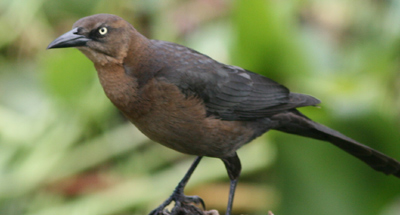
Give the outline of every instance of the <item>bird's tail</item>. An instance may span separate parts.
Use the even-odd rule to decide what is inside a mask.
[[[327,141],[356,157],[376,170],[384,173],[388,175],[393,175],[400,178],[400,163],[396,160],[380,152],[362,144],[336,131],[311,120],[296,110],[292,110],[292,111],[275,115],[272,119],[280,124],[274,129],[289,133],[321,140]]]

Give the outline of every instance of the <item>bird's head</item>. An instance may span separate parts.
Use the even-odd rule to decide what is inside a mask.
[[[122,63],[132,45],[132,38],[143,39],[143,37],[129,23],[117,16],[109,14],[97,14],[80,19],[74,24],[72,30],[62,35],[49,44],[47,49],[58,48],[76,47],[86,55],[91,60],[96,64],[103,65],[109,63]],[[140,35],[139,37],[135,37],[136,35]]]

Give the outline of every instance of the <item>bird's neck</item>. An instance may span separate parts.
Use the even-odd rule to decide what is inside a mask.
[[[96,69],[98,73],[99,79],[104,91],[107,96],[116,107],[123,111],[129,108],[137,99],[137,82],[135,78],[126,76],[123,66],[119,64],[112,65],[110,64],[100,66],[95,64]]]
[[[159,61],[157,55],[157,48],[152,44],[153,43],[142,35],[140,39],[135,39],[136,44],[133,44],[130,49],[127,56],[124,60],[123,65],[124,70],[126,75],[136,80],[138,85],[139,89],[156,75],[158,71],[160,71],[163,67],[163,62]]]
[[[152,42],[142,35],[138,33],[139,34],[135,36],[135,40],[131,42],[130,48],[123,62],[123,66],[124,66],[126,70],[125,72],[129,75],[133,76],[139,79],[147,74],[152,73],[161,65],[156,62],[157,57],[155,56],[157,51]]]
[[[150,59],[155,59],[150,55],[153,55],[150,41],[143,37],[138,39],[139,44],[132,44],[127,55],[122,63],[111,62],[107,64],[95,64],[101,84],[107,96],[117,108],[121,110],[124,114],[133,116],[136,115],[142,115],[145,113],[132,113],[132,112],[141,110],[135,106],[141,105],[140,91],[147,81],[151,79],[158,70],[159,65]]]

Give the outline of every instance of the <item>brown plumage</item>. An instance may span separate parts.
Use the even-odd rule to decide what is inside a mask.
[[[52,42],[47,48],[77,47],[93,62],[104,90],[111,102],[140,130],[151,139],[177,151],[199,156],[177,187],[172,196],[150,214],[160,214],[172,200],[177,204],[170,214],[176,213],[188,202],[203,202],[197,197],[188,197],[183,195],[183,190],[190,176],[203,156],[217,157],[223,161],[227,169],[231,182],[227,214],[230,214],[235,189],[241,168],[240,161],[235,153],[239,148],[270,129],[274,129],[330,142],[359,159],[378,171],[400,177],[400,163],[393,159],[377,151],[359,143],[329,128],[314,122],[295,109],[304,106],[312,106],[318,104],[319,100],[307,95],[292,93],[285,87],[267,78],[238,67],[223,64],[184,46],[167,42],[147,39],[138,32],[127,22],[118,16],[106,14],[99,14],[80,19],[74,24],[73,29]]]

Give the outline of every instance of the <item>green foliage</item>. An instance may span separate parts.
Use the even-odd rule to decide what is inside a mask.
[[[48,93],[53,95],[56,99],[58,98],[69,101],[72,106],[77,98],[91,88],[90,86],[96,74],[95,70],[87,58],[77,50],[67,49],[66,54],[56,53],[41,59],[43,67],[43,83]]]
[[[32,215],[69,214],[91,215],[106,214],[145,214],[168,196],[191,163],[193,157],[183,155],[151,142],[122,117],[105,96],[98,81],[92,63],[76,50],[70,49],[45,51],[46,46],[55,38],[70,29],[76,19],[96,13],[114,13],[127,19],[141,32],[153,38],[174,41],[196,49],[225,63],[237,65],[272,78],[294,91],[313,95],[322,100],[321,108],[309,107],[300,110],[308,116],[374,148],[400,159],[399,131],[400,89],[399,63],[400,5],[397,1],[356,1],[352,0],[260,1],[182,1],[176,0],[156,1],[79,1],[5,0],[0,3],[0,25],[4,33],[0,35],[0,214],[9,215],[26,214]],[[377,173],[360,162],[327,143],[275,132],[271,132],[238,151],[244,167],[234,206],[235,214],[265,214],[270,209],[276,214],[335,214],[392,215],[399,214],[398,201],[400,190],[397,179]],[[228,179],[222,163],[217,159],[208,158],[203,160],[189,184],[188,194],[201,194],[209,209],[216,208],[223,214],[228,194]]]

